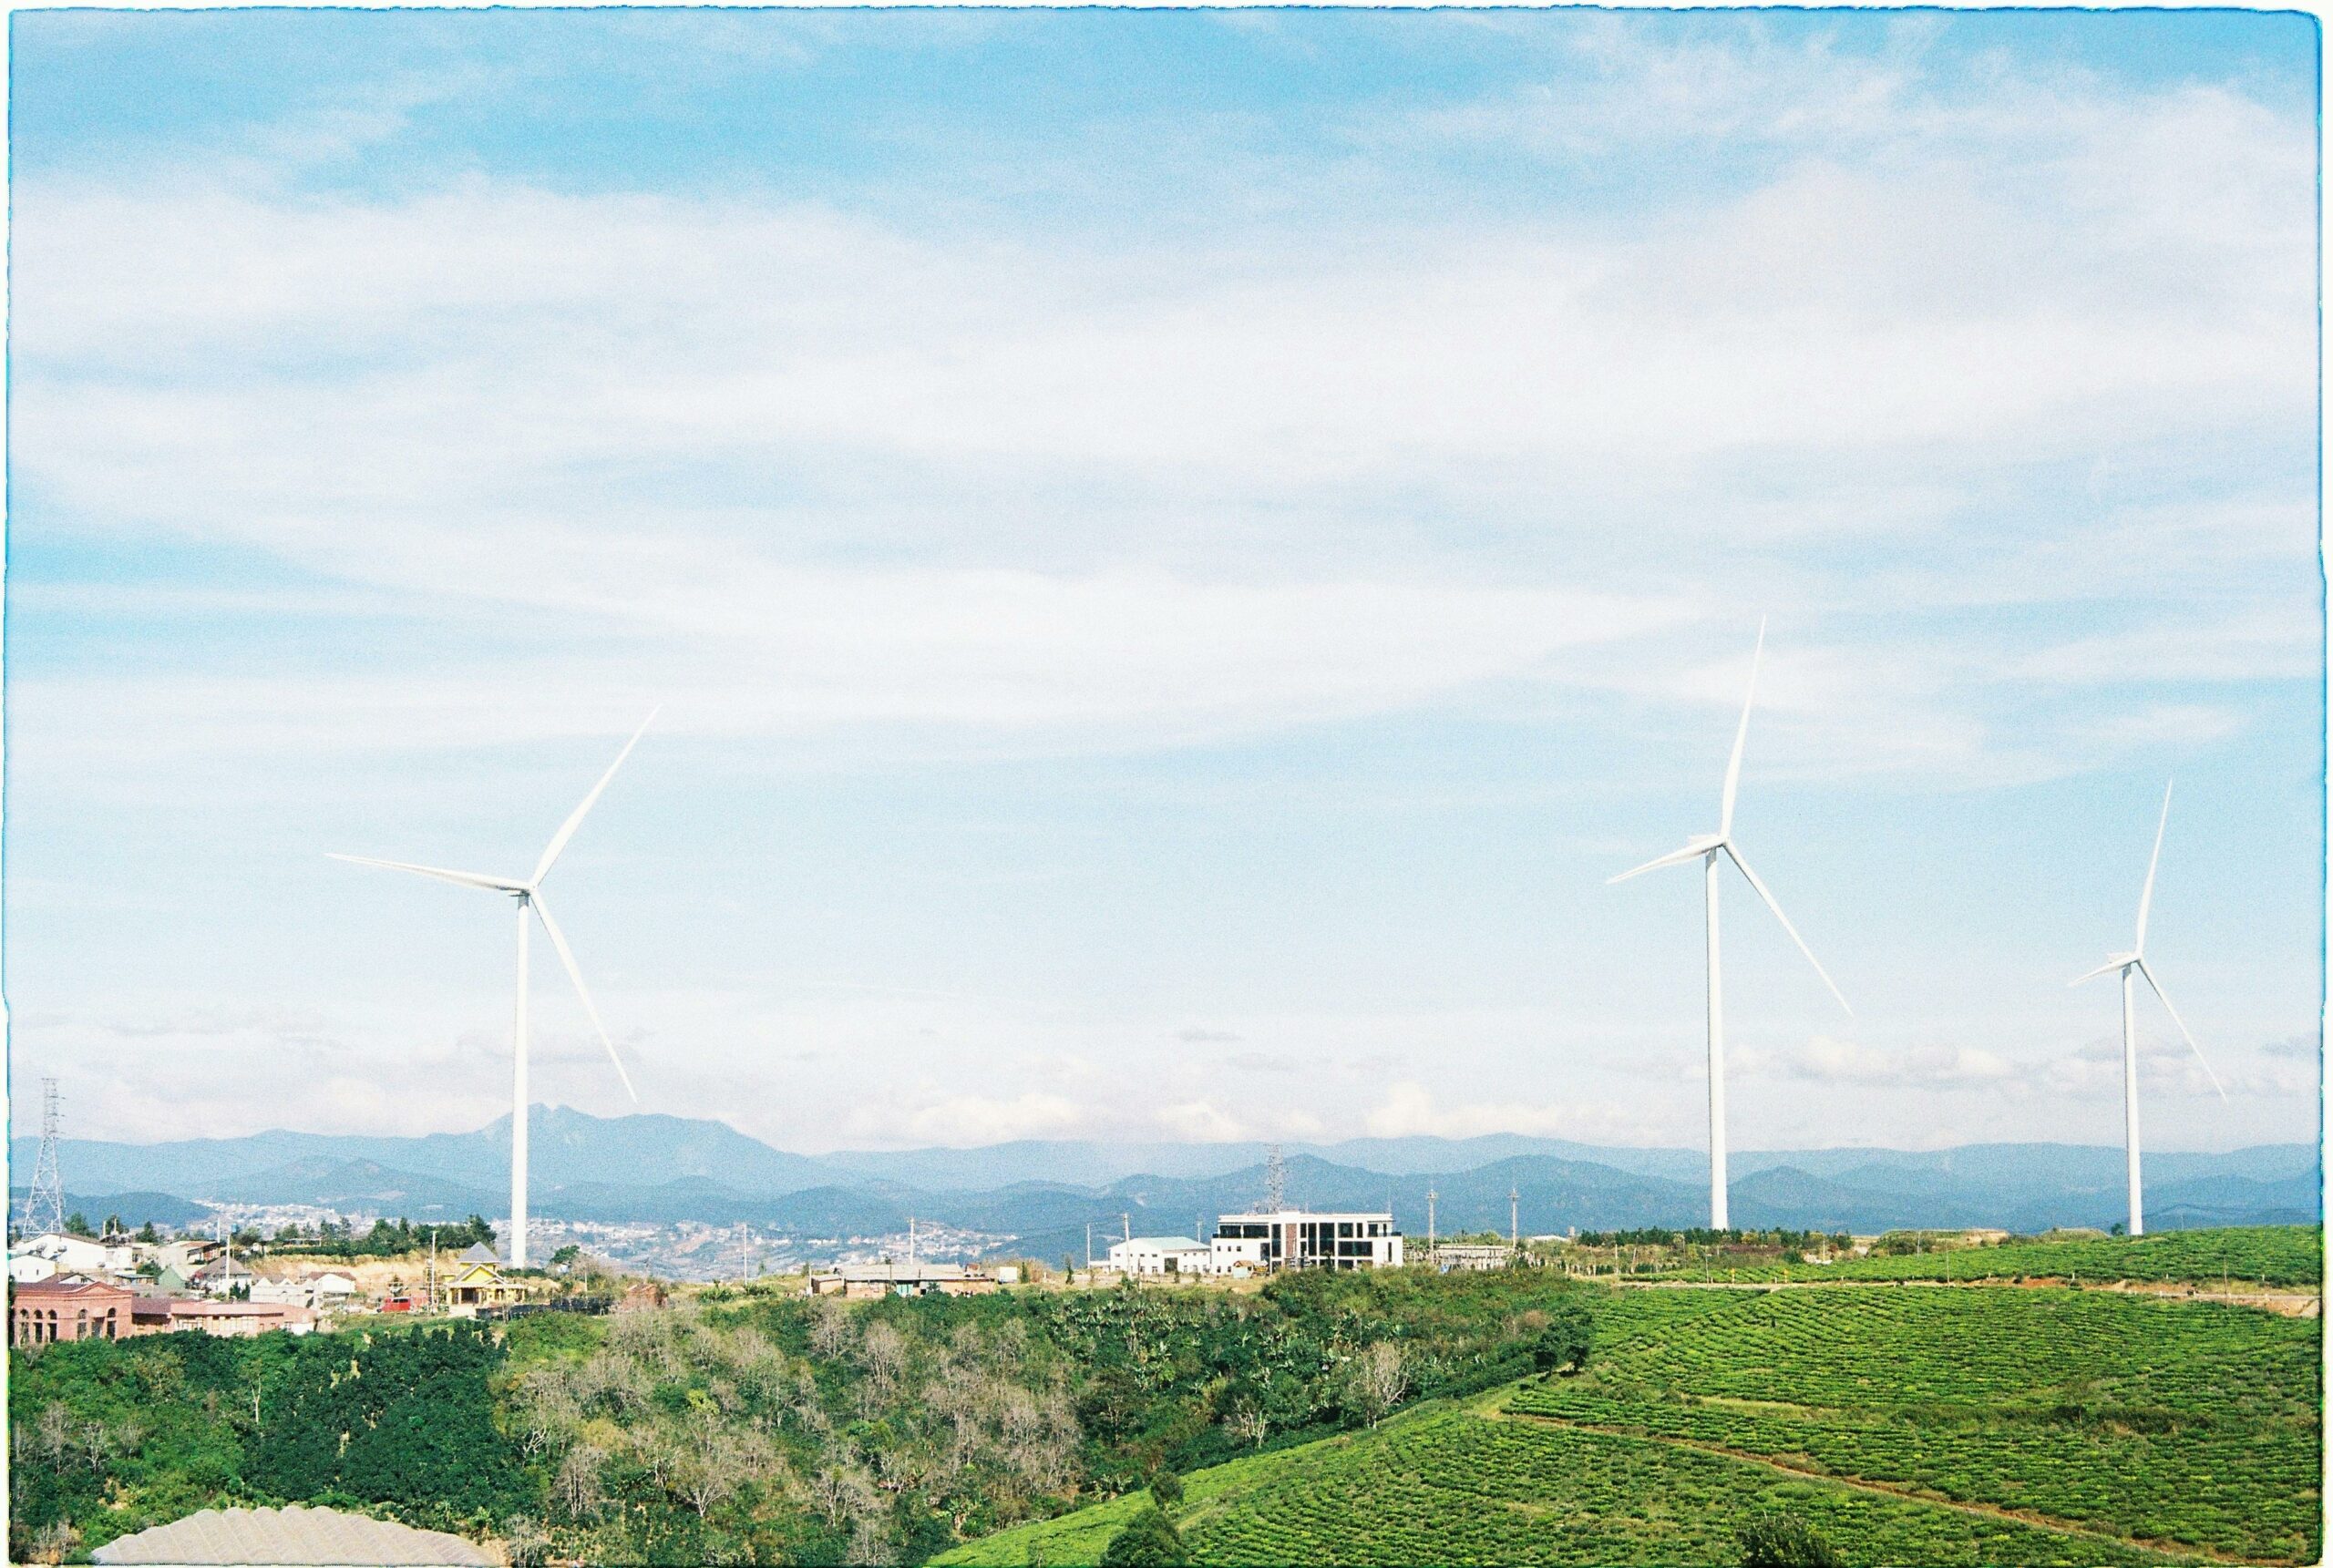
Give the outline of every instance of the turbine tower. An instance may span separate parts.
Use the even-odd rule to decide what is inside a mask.
[[[528,1021],[529,911],[541,923],[633,1103],[639,1099],[599,1015],[567,941],[542,897],[541,884],[581,823],[655,717],[653,711],[596,784],[552,837],[530,876],[522,880],[334,853],[327,857],[357,865],[399,870],[508,896],[515,899],[517,921],[517,972],[514,1024],[510,1262],[513,1268],[527,1267],[529,1129],[529,1026]]]
[[[1844,1009],[1853,1011],[1758,875],[1749,866],[1732,838],[1732,817],[1765,630],[1762,618],[1744,704],[1722,786],[1719,832],[1693,838],[1682,848],[1608,879],[1609,886],[1661,867],[1701,859],[1704,868],[1706,936],[1708,1064],[1711,1163],[1711,1229],[1722,1231],[1729,1228],[1721,969],[1720,957],[1720,856],[1731,861],[1780,922]]]
[[[2152,897],[2173,787],[2167,783],[2154,845],[2138,907],[2133,950],[2110,957],[2105,963],[2070,983],[2074,986],[2119,969],[2121,984],[2125,1134],[2130,1236],[2143,1235],[2133,975],[2143,978],[2206,1071],[2223,1101],[2226,1099],[2224,1087],[2144,959],[2143,951]]]

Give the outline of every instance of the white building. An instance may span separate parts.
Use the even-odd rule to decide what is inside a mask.
[[[94,1239],[51,1233],[21,1241],[11,1251],[11,1277],[22,1279],[15,1266],[20,1259],[38,1259],[51,1265],[51,1273],[95,1274],[108,1273],[126,1275],[134,1271],[136,1265],[134,1248],[125,1237],[111,1246]]]
[[[1391,1212],[1317,1213],[1290,1209],[1274,1213],[1222,1214],[1210,1247],[1210,1266],[1215,1273],[1260,1272],[1285,1267],[1331,1267],[1341,1269],[1402,1266],[1405,1239],[1393,1227]]]
[[[1112,1244],[1108,1253],[1108,1266],[1120,1273],[1146,1276],[1206,1274],[1212,1271],[1212,1250],[1208,1244],[1187,1237],[1144,1236]]]
[[[346,1275],[330,1272],[305,1278],[272,1280],[253,1279],[249,1286],[251,1301],[303,1307],[313,1310],[328,1311],[346,1307],[355,1295],[355,1281]]]

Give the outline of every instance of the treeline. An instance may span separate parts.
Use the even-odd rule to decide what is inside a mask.
[[[1845,1232],[1834,1234],[1783,1229],[1649,1228],[1579,1233],[1574,1239],[1578,1245],[1598,1247],[1731,1247],[1805,1251],[1825,1246],[1843,1251],[1852,1245],[1852,1236]]]
[[[917,1563],[953,1543],[1237,1455],[1372,1423],[1414,1399],[1467,1392],[1585,1358],[1596,1291],[1538,1271],[1450,1276],[1320,1273],[1277,1278],[1257,1296],[1136,1290],[842,1302],[758,1294],[601,1318],[544,1314],[497,1330],[467,1326],[229,1342],[186,1336],[55,1346],[15,1358],[10,1398],[17,1471],[11,1542],[18,1560],[72,1551],[208,1506],[298,1501],[368,1508],[430,1527],[499,1537],[519,1568],[548,1556],[612,1563]]]
[[[518,1448],[497,1428],[491,1380],[507,1352],[476,1324],[457,1323],[408,1331],[227,1339],[188,1334],[57,1344],[10,1358],[11,1562],[79,1560],[106,1541],[209,1507],[304,1502],[386,1512],[425,1527],[485,1535],[533,1504],[541,1489],[525,1471]]]
[[[415,1225],[406,1218],[379,1219],[361,1236],[348,1225],[324,1220],[310,1230],[293,1223],[279,1227],[265,1246],[270,1250],[345,1258],[402,1255],[436,1247],[439,1252],[458,1252],[475,1245],[494,1245],[497,1231],[486,1218],[474,1214],[459,1224]]]

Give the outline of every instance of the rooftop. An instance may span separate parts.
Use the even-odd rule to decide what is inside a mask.
[[[329,1509],[295,1507],[203,1511],[183,1519],[115,1540],[93,1552],[91,1560],[101,1564],[268,1565],[302,1564],[315,1568],[346,1568],[350,1565],[449,1565],[453,1568],[484,1568],[494,1561],[483,1550],[455,1535],[421,1530]]]

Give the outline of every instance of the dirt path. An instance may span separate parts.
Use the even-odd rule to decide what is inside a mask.
[[[2057,1532],[2157,1553],[2171,1558],[2245,1565],[2248,1568],[2290,1568],[2294,1560],[2252,1558],[2204,1546],[2130,1537],[2034,1512],[1941,1498],[1912,1488],[1792,1465],[1772,1457],[1713,1444],[1483,1405],[1474,1410],[1485,1419],[1580,1430],[1705,1452],[1755,1465],[1794,1478],[1825,1481],[1865,1491],[1981,1516],[2022,1523]]]

